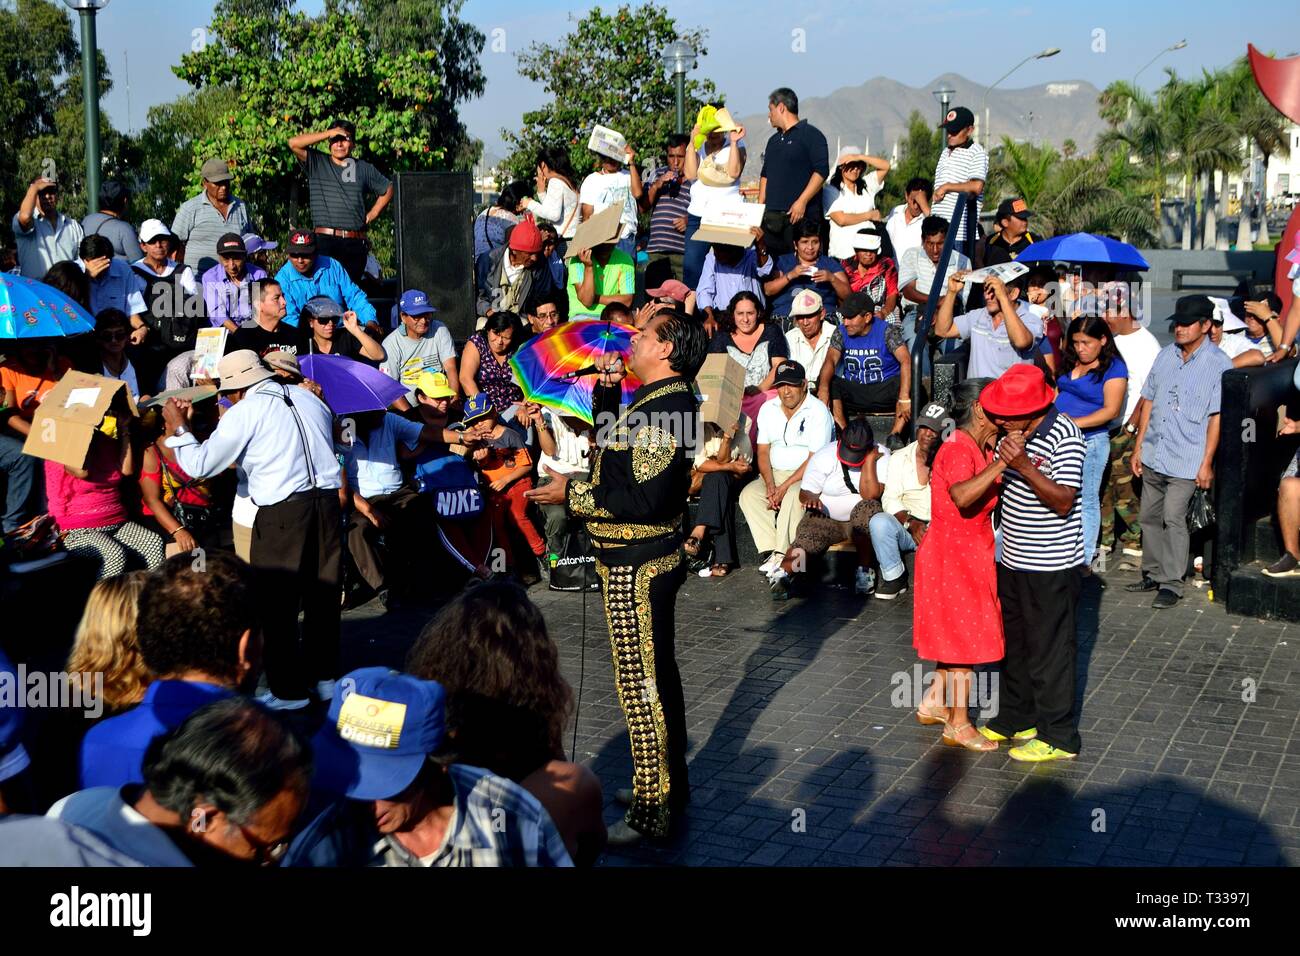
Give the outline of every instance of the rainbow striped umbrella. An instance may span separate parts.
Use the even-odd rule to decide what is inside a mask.
[[[623,324],[594,320],[563,323],[535,337],[521,346],[510,361],[526,400],[594,424],[592,398],[597,376],[591,374],[573,375],[599,363],[603,357],[615,352],[626,360],[631,351],[631,340],[636,330]],[[630,372],[622,382],[621,404],[629,404],[640,383]]]

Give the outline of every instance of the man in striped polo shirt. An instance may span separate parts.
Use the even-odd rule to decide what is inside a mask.
[[[946,145],[936,165],[931,213],[952,222],[958,192],[965,192],[976,205],[975,214],[978,219],[982,195],[988,175],[989,159],[986,150],[973,140],[974,117],[971,111],[963,106],[949,111],[942,127],[946,134]],[[958,226],[957,241],[965,239],[966,220],[964,215]]]
[[[1151,607],[1159,610],[1174,607],[1182,597],[1184,577],[1188,570],[1189,536],[1186,519],[1188,503],[1197,487],[1209,489],[1213,480],[1213,464],[1219,440],[1221,384],[1223,373],[1232,369],[1232,361],[1208,337],[1215,304],[1205,295],[1192,295],[1178,298],[1173,316],[1174,342],[1159,351],[1141,390],[1143,403],[1131,459],[1132,474],[1142,479],[1141,516],[1143,551],[1141,580],[1126,587],[1129,592],[1158,591]]]
[[[647,246],[650,263],[665,258],[672,264],[672,278],[683,279],[683,260],[687,222],[687,209],[690,204],[691,181],[684,178],[683,170],[689,137],[683,134],[675,134],[669,137],[666,146],[667,165],[654,170],[638,203],[642,211],[650,213],[650,234]]]
[[[980,393],[980,406],[1003,435],[997,453],[1006,464],[1001,495],[1001,537],[997,577],[1006,640],[997,713],[980,731],[988,740],[1018,742],[1008,754],[1015,760],[1034,762],[1074,758],[1081,748],[1075,694],[1077,643],[1074,619],[1084,552],[1079,494],[1086,448],[1081,430],[1070,418],[1054,409],[1054,392],[1039,367],[1016,364]]]

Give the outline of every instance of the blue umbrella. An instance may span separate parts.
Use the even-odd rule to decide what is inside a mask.
[[[299,364],[304,376],[319,383],[326,401],[337,416],[368,411],[386,410],[393,402],[407,393],[407,388],[373,367],[345,357],[328,355],[311,355],[300,359]]]
[[[0,339],[18,339],[58,337],[94,332],[94,319],[82,306],[55,288],[33,279],[11,274],[0,274]]]
[[[1086,233],[1075,233],[1036,242],[1027,247],[1016,257],[1016,261],[1023,263],[1060,261],[1081,264],[1108,264],[1127,270],[1147,271],[1149,265],[1134,246],[1103,236]]]

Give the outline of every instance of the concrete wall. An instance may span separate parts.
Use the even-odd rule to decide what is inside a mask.
[[[1274,263],[1274,253],[1270,251],[1241,251],[1158,249],[1140,249],[1141,253],[1151,267],[1145,278],[1154,288],[1168,290],[1173,288],[1173,270],[1195,268],[1253,270],[1255,282],[1271,282]],[[1218,277],[1208,276],[1204,277],[1188,276],[1187,280],[1196,285],[1214,285],[1228,293],[1236,285],[1236,279],[1226,276]]]

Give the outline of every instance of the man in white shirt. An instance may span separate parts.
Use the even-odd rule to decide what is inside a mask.
[[[971,378],[998,378],[1014,364],[1032,364],[1038,352],[1035,345],[1044,334],[1041,322],[1030,310],[1021,297],[1022,278],[1007,284],[990,274],[981,285],[985,307],[954,317],[955,302],[964,285],[965,274],[957,273],[949,279],[948,289],[935,314],[934,334],[940,338],[969,340],[971,345],[967,376]]]
[[[826,405],[808,392],[805,368],[797,362],[787,360],[777,368],[773,384],[779,394],[762,405],[757,416],[756,454],[759,476],[741,491],[739,502],[758,551],[769,556],[759,570],[767,574],[778,566],[794,538],[803,509],[799,499],[800,483],[811,456],[833,441],[834,422]]]
[[[958,193],[966,193],[975,204],[974,217],[978,220],[985,182],[988,178],[989,160],[985,149],[973,141],[974,119],[973,113],[965,107],[956,107],[948,112],[943,125],[946,135],[946,145],[937,162],[934,178],[933,214],[952,221]],[[965,240],[966,213],[958,226],[957,241]]]
[[[947,410],[937,402],[926,405],[917,419],[916,440],[889,456],[881,511],[870,518],[869,529],[873,550],[880,567],[881,579],[875,591],[876,599],[891,600],[908,589],[902,555],[918,550],[931,518],[930,475],[930,452],[943,435],[948,417]]]
[[[804,367],[808,374],[808,387],[810,391],[816,391],[818,399],[829,408],[830,402],[830,389],[828,384],[823,388],[817,388],[835,329],[835,325],[825,319],[825,310],[820,295],[813,290],[801,290],[792,300],[790,316],[794,326],[785,333],[791,359]]]
[[[916,338],[916,325],[924,308],[936,277],[937,268],[949,226],[948,221],[937,215],[925,216],[921,224],[921,245],[910,248],[899,255],[898,286],[904,310],[904,336],[910,350]],[[947,280],[956,273],[971,268],[970,260],[954,248],[951,254],[942,282],[946,284]]]
[[[625,159],[623,163],[603,155],[599,156],[600,168],[583,179],[579,193],[579,210],[582,222],[586,222],[596,214],[610,206],[622,203],[621,229],[616,247],[634,257],[637,232],[637,204],[643,195],[640,173],[635,163],[635,153],[630,146],[625,148]]]
[[[847,425],[838,443],[828,444],[813,455],[806,466],[799,495],[800,504],[805,510],[790,548],[779,566],[769,574],[770,590],[774,601],[788,600],[791,577],[796,571],[806,570],[808,556],[824,554],[830,547],[845,539],[851,539],[857,548],[858,564],[855,573],[855,589],[858,594],[869,594],[875,587],[875,577],[871,569],[870,522],[880,511],[889,452],[875,442],[872,429],[866,419],[852,419]]]
[[[907,250],[920,247],[922,243],[921,229],[924,218],[930,214],[930,200],[933,190],[931,181],[923,177],[914,177],[904,186],[905,202],[895,207],[886,221],[886,230],[894,249],[895,257],[900,259]]]
[[[1128,369],[1127,392],[1121,426],[1112,433],[1110,447],[1110,471],[1102,495],[1099,552],[1109,548],[1112,538],[1116,536],[1115,547],[1128,557],[1140,558],[1142,554],[1140,515],[1140,494],[1131,470],[1131,459],[1142,406],[1141,390],[1161,348],[1154,334],[1133,316],[1130,309],[1128,283],[1110,282],[1101,288],[1104,316],[1118,350]],[[1123,524],[1122,532],[1116,529],[1116,518]]]
[[[1266,357],[1263,351],[1246,337],[1246,324],[1231,312],[1228,300],[1218,297],[1210,297],[1216,309],[1211,320],[1210,335],[1211,341],[1231,359],[1235,368],[1263,365]]]
[[[53,263],[77,259],[79,245],[84,236],[81,224],[57,209],[59,190],[57,181],[41,176],[32,181],[12,222],[12,230],[15,237],[20,275],[40,281]]]
[[[208,440],[200,444],[189,429],[190,403],[169,399],[163,410],[168,439],[182,471],[197,479],[214,477],[234,464],[247,475],[248,494],[258,509],[254,523],[249,562],[259,573],[265,653],[265,671],[270,690],[267,706],[294,709],[306,706],[313,686],[318,696],[327,699],[340,672],[339,654],[341,594],[341,470],[334,451],[332,414],[328,406],[308,390],[283,384],[254,351],[244,349],[227,353],[218,364],[219,390],[233,402]],[[298,614],[303,611],[302,635],[299,639]]]

